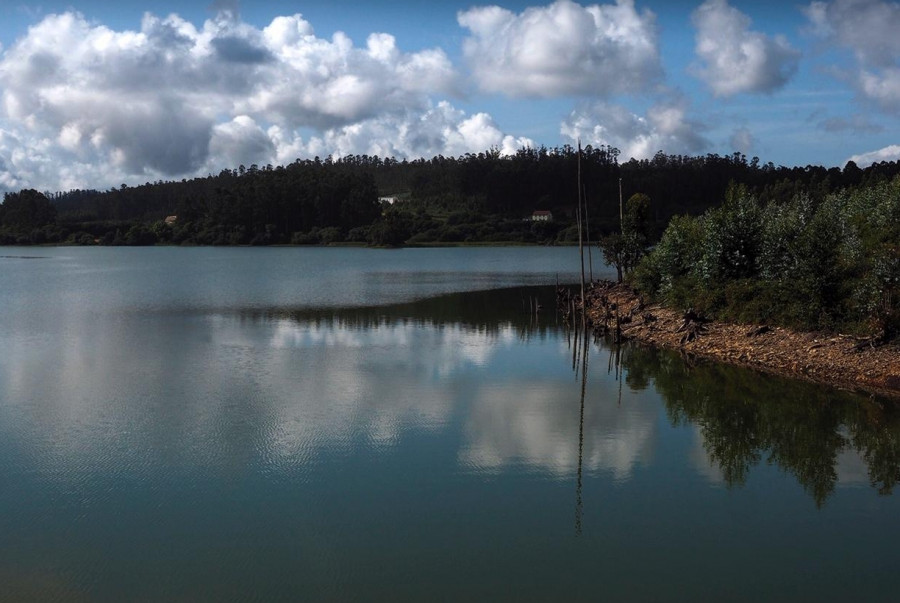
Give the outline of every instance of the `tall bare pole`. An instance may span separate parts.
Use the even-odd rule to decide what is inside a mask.
[[[624,237],[624,225],[623,208],[622,185],[622,178],[620,177],[618,182],[619,186],[619,198],[620,220],[620,232]]]
[[[583,342],[584,349],[582,358],[581,377],[580,415],[579,422],[579,443],[577,473],[576,488],[575,531],[576,536],[581,536],[582,532],[583,506],[583,467],[584,433],[585,399],[588,364],[589,342],[586,331],[585,332]]]
[[[584,205],[585,232],[586,236],[586,244],[588,252],[589,274],[589,283],[593,283],[592,249],[591,242],[589,222],[588,212],[587,197],[586,192],[582,186]]]
[[[585,276],[584,255],[582,231],[581,208],[582,204],[581,169],[581,155],[582,153],[580,139],[579,137],[578,142],[577,171],[577,177],[578,199],[576,215],[577,219],[577,224],[579,236],[579,248],[581,263],[581,289],[582,315],[584,315],[585,309]]]

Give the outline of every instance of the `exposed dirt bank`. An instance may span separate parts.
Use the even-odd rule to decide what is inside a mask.
[[[756,369],[810,380],[848,389],[870,392],[900,400],[900,345],[896,342],[875,347],[861,339],[845,335],[797,332],[778,327],[708,322],[699,317],[655,304],[645,304],[630,286],[608,282],[594,283],[586,294],[587,314],[594,328],[605,329],[615,336],[617,322],[622,337],[680,350],[684,353],[751,367]]]

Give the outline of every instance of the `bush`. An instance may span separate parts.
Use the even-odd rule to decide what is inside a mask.
[[[657,295],[673,304],[676,297],[680,300],[690,296],[690,292],[698,286],[700,274],[698,270],[704,246],[704,229],[702,220],[688,216],[674,216],[655,248],[643,259],[635,270],[632,280],[640,289],[651,295]]]
[[[684,216],[673,218],[655,249],[640,263],[630,279],[640,290],[674,307],[691,308],[718,318],[740,322],[773,323],[797,328],[880,333],[893,338],[900,333],[900,178],[865,189],[829,195],[817,205],[806,195],[762,208],[744,187],[732,187],[725,203],[697,218]]]
[[[320,241],[317,228],[314,228],[307,232],[293,232],[291,239],[291,245],[317,245]]]
[[[756,198],[750,195],[745,186],[731,186],[725,204],[706,213],[703,222],[703,252],[699,266],[703,280],[711,284],[722,280],[754,277],[758,272],[758,260],[762,244],[763,222],[763,213]]]
[[[371,226],[361,226],[349,230],[346,237],[346,241],[357,243],[367,242],[369,237]]]
[[[577,225],[572,225],[559,231],[556,240],[560,243],[577,243],[579,239],[579,233]]]
[[[80,231],[72,234],[68,236],[67,243],[74,245],[95,245],[95,240],[94,236],[86,232]]]

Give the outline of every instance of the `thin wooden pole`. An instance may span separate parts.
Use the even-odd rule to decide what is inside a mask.
[[[579,443],[576,490],[575,530],[576,536],[580,536],[582,532],[583,508],[583,463],[584,441],[584,428],[586,385],[588,365],[589,342],[585,331],[583,343],[584,347],[582,359],[581,376],[580,414],[579,421]]]
[[[576,212],[577,216],[577,224],[579,236],[579,248],[581,263],[581,289],[582,315],[585,311],[585,276],[584,255],[582,231],[581,208],[582,197],[581,180],[581,155],[582,153],[580,139],[578,139],[577,174],[578,203]]]
[[[623,207],[622,184],[622,178],[620,177],[618,182],[619,186],[619,199],[620,221],[620,234],[624,235],[624,220]]]
[[[574,321],[574,314],[573,317],[573,323],[574,339],[572,365],[572,370],[576,372],[577,362],[577,356],[579,341],[579,333],[577,325]],[[576,380],[577,378],[577,371],[576,373]]]
[[[584,207],[585,227],[588,252],[590,283],[593,283],[593,274],[591,242],[588,213],[588,207],[586,191],[585,192],[582,184]]]

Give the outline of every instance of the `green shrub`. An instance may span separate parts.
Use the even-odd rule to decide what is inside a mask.
[[[857,333],[883,333],[890,337],[900,336],[900,178],[867,188],[833,194],[815,204],[808,195],[799,195],[790,201],[762,208],[743,186],[731,187],[725,203],[697,218],[683,216],[673,218],[655,248],[636,268],[630,280],[642,291],[676,308],[690,308],[729,321],[779,324],[800,329],[840,330]]]

